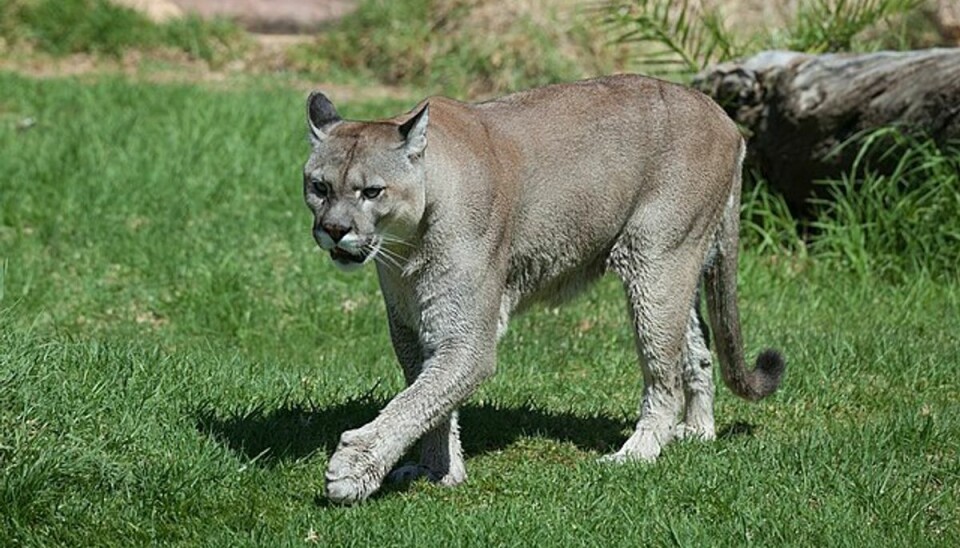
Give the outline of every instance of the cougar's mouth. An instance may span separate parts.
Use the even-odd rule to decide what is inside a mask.
[[[338,245],[329,250],[330,257],[338,266],[344,269],[351,270],[368,262],[376,256],[380,248],[379,243],[375,240],[356,246],[342,247]]]
[[[361,264],[367,261],[370,255],[369,251],[363,250],[358,250],[355,252],[348,251],[339,247],[335,247],[328,252],[334,261],[342,263],[348,263]]]

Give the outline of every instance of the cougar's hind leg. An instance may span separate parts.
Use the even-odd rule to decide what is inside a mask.
[[[704,327],[699,311],[699,298],[695,298],[690,312],[681,353],[684,396],[684,421],[677,427],[677,438],[711,440],[715,438],[715,431],[713,411],[714,386],[710,352],[705,338]]]
[[[459,434],[458,414],[455,410],[450,416],[433,429],[424,434],[419,443],[420,458],[417,464],[408,463],[399,466],[390,473],[387,480],[393,482],[408,482],[423,477],[443,485],[453,486],[465,482],[466,474]],[[420,347],[415,332],[398,325],[391,321],[391,335],[397,357],[401,364],[407,386],[411,385],[419,375],[422,367],[422,359]]]
[[[607,461],[655,460],[660,452],[676,435],[680,412],[684,402],[682,362],[686,353],[686,336],[691,307],[699,278],[703,253],[694,242],[682,242],[678,245],[657,245],[637,235],[625,234],[610,253],[609,264],[623,282],[643,374],[644,386],[637,429],[617,453],[606,457]]]
[[[423,436],[420,441],[420,458],[419,463],[415,464],[410,463],[398,466],[389,475],[387,479],[392,482],[408,482],[424,477],[435,483],[447,486],[453,486],[463,483],[467,478],[459,435],[458,415],[455,410],[448,418]]]
[[[429,432],[421,439],[420,456],[420,467],[427,471],[427,475],[430,480],[443,485],[452,486],[462,483],[466,478],[466,473],[459,434],[458,412],[454,411],[446,420]]]

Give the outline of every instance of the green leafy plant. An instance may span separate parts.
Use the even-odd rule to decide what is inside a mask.
[[[877,49],[882,44],[890,41],[888,36],[864,41],[859,39],[867,30],[882,25],[890,25],[895,18],[917,10],[923,5],[923,0],[807,0],[798,3],[796,14],[792,23],[782,36],[772,36],[771,41],[774,45],[792,50],[814,53],[819,53]]]
[[[431,2],[427,0],[407,0],[392,2],[380,0],[362,0],[356,11],[345,17],[333,28],[319,35],[314,44],[292,51],[291,63],[300,69],[323,74],[329,77],[333,73],[358,75],[377,78],[387,83],[411,82],[421,84],[428,77],[430,53],[427,45],[430,39],[431,26],[429,22]]]
[[[613,42],[619,45],[634,45],[636,62],[646,71],[662,74],[695,73],[712,63],[721,62],[743,54],[747,48],[724,25],[719,12],[715,9],[704,9],[694,6],[687,0],[678,3],[665,0],[636,0],[627,3],[620,1],[610,2],[604,22],[619,33]]]
[[[883,45],[894,45],[911,43],[905,35],[911,30],[905,26],[894,28],[894,22],[919,11],[923,0],[798,0],[794,13],[785,28],[769,32],[738,33],[727,27],[719,10],[685,0],[678,2],[667,0],[611,0],[605,6],[603,20],[617,36],[614,43],[631,47],[634,62],[642,71],[684,78],[711,65],[767,49],[786,49],[814,53],[876,49]],[[883,27],[894,31],[870,36],[868,31]]]

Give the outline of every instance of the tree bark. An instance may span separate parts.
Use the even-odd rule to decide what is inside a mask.
[[[756,170],[775,188],[782,192],[791,208],[799,214],[807,210],[806,200],[817,192],[816,180],[836,177],[849,170],[858,151],[856,146],[845,147],[837,154],[837,146],[873,129],[895,125],[908,132],[927,135],[939,142],[960,139],[960,47],[904,52],[881,52],[866,54],[836,54],[814,55],[778,51],[764,52],[742,61],[721,64],[707,69],[695,77],[694,85],[717,100],[748,133],[748,166]],[[882,171],[885,166],[873,165]]]

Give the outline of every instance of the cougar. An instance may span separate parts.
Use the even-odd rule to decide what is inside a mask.
[[[307,116],[311,151],[304,168],[303,193],[313,217],[313,237],[339,268],[349,270],[375,263],[386,307],[391,340],[408,385],[367,425],[343,433],[326,469],[325,495],[334,502],[353,503],[374,494],[405,452],[420,440],[420,464],[398,467],[390,476],[396,479],[423,477],[451,487],[466,479],[456,410],[496,368],[497,340],[505,331],[510,317],[538,301],[561,302],[609,270],[619,277],[624,287],[644,382],[636,430],[607,461],[655,460],[668,443],[678,438],[714,439],[712,358],[701,325],[699,290],[702,279],[724,383],[739,397],[757,401],[778,389],[785,363],[777,350],[761,351],[752,370],[745,368],[737,301],[738,228],[744,142],[735,125],[709,97],[682,86],[632,74],[542,87],[474,105],[440,97],[429,98],[404,115],[380,121],[344,121],[328,98],[316,91],[307,98]]]

